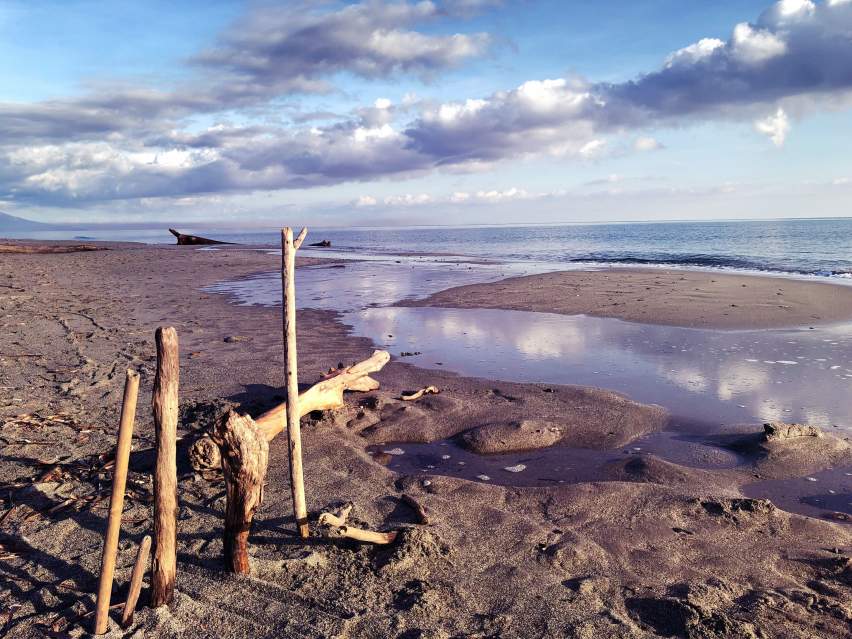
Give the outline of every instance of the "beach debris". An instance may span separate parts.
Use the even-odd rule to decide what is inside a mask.
[[[295,284],[295,254],[307,235],[307,228],[303,228],[294,240],[292,228],[286,227],[281,232],[282,254],[283,335],[285,362],[285,375],[288,403],[285,412],[289,444],[288,449],[292,496],[295,518],[299,534],[303,538],[307,538],[309,534],[306,500],[304,485],[299,406],[297,367],[296,313]]]
[[[226,506],[223,542],[226,567],[232,572],[239,574],[249,574],[248,537],[255,512],[263,501],[263,487],[268,467],[269,443],[249,416],[229,411],[218,423],[213,435],[214,440],[220,448],[223,469],[226,486]]]
[[[513,473],[518,473],[522,472],[526,469],[526,465],[522,464],[516,464],[518,465],[509,466],[504,468],[504,470]]]
[[[337,513],[323,512],[318,519],[320,525],[332,527],[340,527],[344,526],[349,514],[355,505],[350,502],[340,508]]]
[[[769,442],[792,439],[802,437],[813,437],[817,438],[822,437],[822,431],[816,426],[800,424],[795,423],[791,424],[776,421],[764,424],[764,435],[765,441]]]
[[[143,539],[138,549],[136,558],[132,572],[128,596],[124,606],[121,621],[121,626],[126,629],[132,622],[135,609],[141,591],[143,578],[146,571],[152,539],[150,535],[146,535]]]
[[[403,401],[414,401],[420,398],[426,394],[437,394],[441,392],[436,386],[430,385],[410,394],[401,394],[400,399]]]
[[[379,383],[369,375],[380,370],[390,361],[390,354],[386,351],[375,351],[371,357],[347,368],[342,368],[332,377],[322,380],[298,396],[298,411],[301,417],[315,411],[331,410],[341,408],[345,405],[343,395],[345,391],[358,391],[367,392],[379,388]],[[221,466],[221,461],[217,446],[211,443],[209,433],[196,440],[189,449],[190,462],[194,470],[200,472]],[[255,418],[255,423],[267,440],[271,441],[286,428],[286,416],[287,402],[284,402]]]
[[[205,245],[228,244],[234,244],[230,242],[220,241],[192,235],[184,234],[170,228],[169,232],[177,238],[177,245]]]
[[[322,512],[318,520],[321,525],[334,529],[335,536],[351,539],[358,541],[380,545],[390,544],[397,538],[397,531],[379,532],[355,527],[347,524],[348,517],[353,508],[353,503],[348,503],[336,512],[338,513]]]
[[[152,402],[156,444],[156,462],[154,480],[154,553],[151,586],[151,604],[154,608],[172,603],[174,595],[176,572],[176,516],[178,508],[177,493],[176,436],[178,416],[179,358],[178,334],[173,327],[159,327],[155,333],[157,365]]]
[[[410,495],[405,493],[403,493],[400,498],[402,502],[411,508],[416,514],[418,519],[418,523],[425,525],[429,525],[429,518],[425,507]]]
[[[106,534],[104,540],[98,591],[97,595],[94,634],[99,635],[107,632],[109,620],[108,616],[121,524],[128,467],[138,395],[139,374],[128,368],[126,375],[123,399],[115,457],[115,467]]]
[[[67,253],[97,251],[109,250],[109,247],[86,244],[47,244],[25,243],[14,244],[0,243],[0,253],[31,254],[44,254]]]

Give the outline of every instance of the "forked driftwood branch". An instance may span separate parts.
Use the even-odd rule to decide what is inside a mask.
[[[254,515],[263,498],[263,487],[268,465],[269,444],[266,439],[249,416],[230,411],[216,426],[212,437],[220,450],[226,486],[226,508],[224,534],[224,550],[226,567],[235,574],[250,574],[248,555],[248,537]]]
[[[298,409],[300,417],[316,410],[330,410],[344,407],[344,391],[360,391],[364,392],[378,389],[380,384],[369,375],[382,369],[391,360],[387,351],[375,351],[371,357],[361,362],[340,370],[337,374],[321,381],[299,395]],[[199,471],[217,468],[222,464],[219,447],[206,435],[197,440],[189,449],[190,461],[194,469]],[[272,440],[286,428],[286,413],[287,403],[284,402],[257,417],[253,422],[268,441]]]

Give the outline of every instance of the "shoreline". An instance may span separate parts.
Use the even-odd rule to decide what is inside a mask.
[[[252,578],[232,579],[221,571],[222,483],[199,480],[181,461],[178,596],[172,609],[138,610],[132,631],[151,636],[256,636],[260,631],[319,636],[444,638],[458,635],[654,637],[656,610],[670,611],[681,635],[720,623],[727,633],[806,636],[818,622],[824,635],[842,637],[852,608],[852,589],[848,582],[852,530],[839,524],[790,514],[740,493],[749,471],[701,471],[648,456],[626,456],[610,469],[610,481],[527,488],[476,483],[442,475],[401,475],[384,468],[365,449],[398,433],[434,440],[486,424],[502,424],[527,417],[557,422],[579,442],[610,448],[665,426],[656,411],[601,390],[499,382],[418,368],[397,359],[379,373],[380,391],[347,395],[347,409],[304,420],[306,482],[310,515],[344,501],[354,501],[357,521],[372,529],[402,529],[401,541],[391,550],[315,541],[305,546],[293,537],[285,440],[271,442],[267,492],[251,535]],[[152,434],[149,407],[153,368],[153,332],[156,325],[175,324],[181,343],[181,435],[189,438],[229,405],[254,415],[280,400],[283,377],[280,309],[231,304],[227,296],[199,290],[224,279],[276,269],[276,256],[252,251],[154,247],[68,254],[18,255],[0,261],[2,320],[9,341],[0,359],[1,384],[11,391],[0,408],[4,423],[0,483],[12,489],[16,510],[4,520],[3,543],[17,551],[0,569],[0,577],[12,585],[0,601],[24,606],[13,614],[11,634],[38,637],[37,624],[92,605],[106,506],[52,508],[69,498],[97,494],[103,482],[85,469],[113,447],[123,367],[135,367],[142,379],[127,512],[118,567],[116,579],[120,592],[129,577],[136,543],[150,528],[148,475]],[[300,381],[310,383],[332,364],[361,360],[373,349],[368,339],[351,336],[334,311],[299,310]],[[827,446],[838,453],[835,437],[774,448],[762,463],[767,477],[818,463]],[[405,492],[429,509],[431,525],[421,527],[399,499]],[[411,404],[398,401],[399,393],[431,384],[443,391]],[[60,468],[59,481],[41,479],[53,464]],[[66,422],[49,421],[48,415],[67,415]],[[50,585],[67,582],[79,592]],[[42,417],[15,421],[23,413]],[[810,595],[827,603],[811,606]]]

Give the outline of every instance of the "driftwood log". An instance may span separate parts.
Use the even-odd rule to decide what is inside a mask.
[[[169,232],[177,238],[177,245],[206,245],[229,244],[234,244],[230,242],[215,240],[193,235],[183,234],[170,227]]]
[[[269,443],[249,416],[230,411],[215,427],[212,438],[220,450],[226,487],[226,507],[224,537],[224,550],[226,567],[234,573],[249,574],[250,570],[248,555],[248,537],[254,515],[263,498],[263,487],[268,465]]]
[[[155,608],[172,602],[174,593],[176,570],[177,471],[176,466],[176,434],[178,415],[179,358],[177,333],[173,327],[160,327],[155,333],[157,356],[157,367],[153,395],[153,410],[157,453],[154,480],[154,554],[152,572],[151,606]]]
[[[344,406],[344,391],[360,391],[364,392],[379,389],[379,383],[369,375],[382,369],[391,360],[387,351],[375,351],[370,358],[341,370],[335,375],[321,381],[299,395],[298,409],[301,417],[313,411],[338,409]],[[192,467],[198,471],[218,468],[222,463],[219,448],[211,439],[208,434],[200,438],[190,447],[189,454]],[[257,417],[254,422],[267,441],[271,441],[286,428],[286,401]]]

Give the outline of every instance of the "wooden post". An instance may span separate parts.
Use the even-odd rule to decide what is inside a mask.
[[[127,369],[115,459],[115,467],[106,535],[104,541],[100,578],[97,598],[94,634],[104,634],[108,628],[110,602],[122,516],[133,429],[138,396],[139,376],[135,371]]]
[[[176,436],[178,414],[179,357],[177,333],[173,327],[159,327],[155,334],[157,353],[157,368],[153,396],[153,409],[157,454],[154,481],[154,552],[152,571],[152,583],[151,606],[157,607],[171,603],[173,599],[176,573],[176,527],[177,505]]]
[[[216,426],[213,437],[220,449],[227,496],[224,535],[224,550],[226,567],[234,573],[249,574],[248,539],[253,517],[263,498],[263,487],[268,465],[269,442],[249,416],[230,411]]]
[[[121,622],[122,627],[128,627],[132,622],[133,617],[137,601],[141,590],[143,577],[147,568],[148,558],[152,540],[150,535],[146,535],[143,539],[141,544],[138,550],[136,559],[132,573],[128,596],[123,611]]]
[[[295,255],[297,247],[294,242],[292,229],[288,227],[282,230],[282,269],[283,323],[287,401],[286,411],[289,446],[290,475],[295,518],[299,533],[302,538],[308,538],[309,532],[303,474],[298,388],[296,329],[295,272]],[[299,245],[303,241],[307,231],[303,229],[298,238]]]

